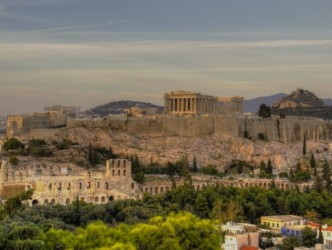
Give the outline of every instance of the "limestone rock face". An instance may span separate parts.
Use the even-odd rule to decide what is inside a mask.
[[[188,157],[189,163],[192,164],[195,155],[199,166],[206,166],[211,165],[215,166],[222,171],[226,169],[233,163],[239,160],[258,166],[262,160],[266,162],[271,159],[273,166],[282,171],[296,164],[302,153],[302,142],[292,143],[286,144],[278,142],[270,142],[254,141],[239,137],[228,135],[216,135],[195,137],[175,136],[160,137],[146,136],[139,136],[123,131],[113,130],[109,130],[98,128],[90,128],[78,127],[64,130],[50,140],[60,141],[67,139],[87,147],[90,143],[95,147],[103,147],[107,148],[111,147],[116,154],[137,155],[141,162],[148,164],[152,161],[163,165],[169,162],[175,162],[183,157]],[[314,142],[307,141],[307,151],[316,153],[323,152],[325,145],[324,143]],[[75,158],[75,153],[70,156]]]

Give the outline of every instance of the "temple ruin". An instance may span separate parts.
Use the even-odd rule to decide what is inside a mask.
[[[239,114],[243,113],[243,97],[237,96],[228,98],[224,98],[216,97],[209,95],[204,95],[200,93],[196,93],[185,91],[176,91],[164,94],[165,110],[165,114]]]

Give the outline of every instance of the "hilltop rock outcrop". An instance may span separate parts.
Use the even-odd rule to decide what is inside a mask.
[[[152,161],[163,165],[169,162],[174,162],[186,156],[191,164],[195,155],[199,166],[213,165],[222,171],[226,169],[233,163],[240,160],[258,166],[262,160],[266,162],[270,159],[275,167],[284,172],[288,167],[293,166],[297,163],[302,153],[302,142],[289,144],[285,144],[278,142],[272,142],[254,141],[234,136],[226,135],[217,135],[194,137],[171,136],[165,137],[159,137],[139,136],[122,131],[112,130],[107,130],[99,128],[89,128],[79,127],[64,130],[56,136],[49,140],[61,141],[65,139],[68,139],[79,144],[88,146],[90,142],[94,147],[103,147],[108,148],[111,146],[114,152],[118,154],[131,155],[137,155],[141,162],[148,164]],[[308,152],[312,151],[316,153],[323,152],[324,148],[327,144],[315,142],[307,142],[307,148]],[[67,157],[73,157],[72,155]]]

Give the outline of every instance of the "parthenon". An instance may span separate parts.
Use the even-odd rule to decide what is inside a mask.
[[[165,113],[176,114],[239,114],[243,113],[243,97],[237,96],[228,98],[224,98],[216,97],[209,95],[204,95],[199,93],[195,93],[186,91],[175,91],[173,92],[164,94],[165,108]]]

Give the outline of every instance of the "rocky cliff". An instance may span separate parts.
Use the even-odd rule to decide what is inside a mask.
[[[68,139],[81,145],[89,145],[89,143],[96,147],[103,147],[107,148],[111,147],[116,154],[137,155],[143,163],[157,162],[163,165],[170,161],[174,162],[184,157],[188,157],[191,164],[195,155],[199,166],[214,165],[220,170],[225,170],[233,163],[239,160],[258,166],[262,160],[266,162],[270,159],[275,167],[282,171],[286,170],[289,166],[294,166],[297,162],[302,153],[302,142],[287,144],[276,142],[253,141],[247,139],[229,135],[218,135],[187,137],[189,136],[169,136],[165,137],[145,136],[141,136],[123,131],[98,128],[90,128],[78,127],[62,130],[58,135],[50,139],[60,141],[64,139]],[[318,156],[325,148],[327,144],[315,142],[307,142],[308,152],[313,151]]]

